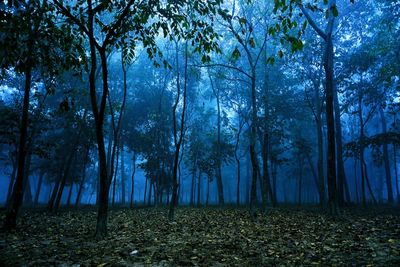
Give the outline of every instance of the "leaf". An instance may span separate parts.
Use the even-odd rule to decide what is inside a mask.
[[[336,5],[334,5],[331,7],[331,11],[334,17],[337,17],[339,13],[337,8]]]
[[[237,60],[238,60],[241,55],[241,54],[238,48],[236,47],[232,53],[231,57],[236,61]]]
[[[274,64],[275,60],[275,58],[273,57],[268,57],[266,63],[272,65]]]
[[[253,48],[255,48],[256,44],[254,40],[254,38],[250,38],[249,41],[250,46]]]

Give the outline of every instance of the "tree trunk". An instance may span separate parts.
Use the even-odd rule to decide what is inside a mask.
[[[209,192],[210,186],[210,177],[207,177],[207,188],[206,203],[206,207],[208,207],[209,203],[209,194],[210,190]]]
[[[363,163],[365,171],[365,179],[367,186],[368,189],[371,197],[375,205],[376,203],[377,205],[377,201],[375,197],[371,186],[370,183],[368,176],[367,166],[365,162],[365,160]]]
[[[152,191],[153,185],[152,187],[152,183],[153,182],[149,181],[149,190],[147,204],[149,206],[151,206],[151,201]]]
[[[199,208],[201,205],[201,171],[199,171],[198,180],[197,196],[197,207]]]
[[[302,188],[303,172],[303,160],[299,158],[298,157],[299,167],[299,174],[298,191],[298,206],[301,206],[302,200]]]
[[[364,137],[365,139],[364,132],[364,124],[362,106],[362,99],[361,95],[359,95],[358,100],[358,112],[360,127],[360,138],[359,136],[360,156],[359,154],[360,162],[361,181],[362,197],[362,204],[365,209],[366,206],[366,195],[365,190],[366,170],[364,167],[365,163],[364,156]]]
[[[354,175],[355,189],[356,199],[356,203],[359,203],[360,198],[359,197],[359,185],[357,171],[357,159],[355,159],[354,162]]]
[[[112,207],[115,207],[115,204],[116,188],[117,177],[118,171],[119,155],[120,151],[120,147],[118,146],[116,153],[116,162],[115,171],[111,172],[113,173],[113,183],[112,200]]]
[[[28,153],[26,160],[25,167],[24,176],[24,183],[23,187],[24,193],[24,201],[27,206],[28,206],[32,205],[33,201],[32,200],[32,196],[30,180],[30,168],[32,156],[32,154],[30,151],[26,152]],[[31,145],[27,145],[28,147]],[[29,148],[27,149],[30,150]]]
[[[238,208],[240,205],[240,179],[241,177],[240,170],[241,172],[240,167],[240,161],[237,157],[236,159],[237,167],[237,179],[236,196],[236,203]]]
[[[308,153],[306,156],[306,158],[308,163],[311,171],[314,182],[316,186],[317,191],[319,192],[319,183],[316,172],[315,171],[314,167],[312,163],[311,157]]]
[[[95,236],[100,239],[104,238],[107,234],[107,223],[109,191],[109,178],[107,174],[107,166],[105,149],[103,128],[104,122],[104,114],[108,90],[108,74],[106,56],[106,50],[102,49],[99,53],[101,59],[102,69],[103,89],[100,110],[97,109],[96,96],[95,78],[94,74],[95,68],[93,70],[93,61],[92,63],[92,67],[90,75],[91,96],[92,106],[95,113],[96,136],[99,156],[100,178],[100,186],[98,212]],[[92,53],[91,54],[92,61],[96,59],[94,43],[90,45]],[[95,38],[90,38],[91,40]],[[91,23],[93,23],[92,19]]]
[[[395,144],[393,146],[393,159],[395,175],[396,189],[397,197],[397,201],[400,205],[400,192],[398,175],[397,160],[397,153],[396,148],[397,148]]]
[[[131,189],[130,204],[130,208],[133,208],[134,204],[134,181],[136,180],[134,180],[136,169],[136,154],[137,153],[133,152],[133,162],[132,169],[131,184]]]
[[[71,199],[73,188],[73,183],[71,183],[70,186],[67,199],[66,206],[69,207],[70,207]]]
[[[16,179],[11,196],[10,200],[7,207],[7,211],[4,223],[4,229],[12,229],[16,227],[16,221],[18,212],[22,204],[23,198],[23,180],[25,175],[24,173],[25,169],[26,145],[28,125],[29,104],[31,81],[31,70],[30,63],[28,60],[27,64],[27,68],[25,72],[25,83],[23,103],[23,109],[21,123],[19,142],[18,157],[18,163]]]
[[[334,75],[334,54],[332,36],[334,27],[335,17],[332,12],[332,7],[336,6],[336,0],[328,0],[328,22],[326,32],[322,31],[308,13],[302,4],[300,8],[311,26],[320,37],[324,39],[325,45],[325,49],[323,57],[323,65],[325,73],[326,110],[327,132],[328,149],[327,150],[327,170],[328,192],[328,202],[329,210],[332,215],[336,215],[338,212],[338,199],[336,181],[336,166],[335,129],[334,106],[334,90],[335,86]]]
[[[77,209],[79,205],[85,181],[86,173],[86,167],[89,160],[89,157],[90,147],[88,144],[86,147],[86,152],[83,164],[82,171],[81,180],[79,186],[75,203],[74,208]]]
[[[193,165],[192,175],[191,186],[191,190],[190,205],[193,206],[194,204],[194,198],[195,190],[194,192],[195,183],[196,171],[197,169],[195,163]]]
[[[216,99],[217,107],[217,147],[216,172],[216,176],[217,188],[219,205],[224,205],[224,200],[223,185],[222,181],[221,160],[221,115],[220,94],[220,88],[217,86],[215,87],[212,79],[210,75],[209,76],[210,84],[213,92]]]
[[[12,162],[13,162],[13,166],[10,180],[8,188],[6,200],[6,205],[5,205],[7,208],[12,194],[13,188],[15,182],[17,170],[17,162],[11,158]],[[18,158],[18,155],[17,156]]]
[[[383,155],[384,165],[386,176],[387,192],[388,198],[388,202],[393,205],[393,196],[392,179],[390,167],[389,158],[388,145],[384,143],[383,148]],[[387,131],[386,119],[382,108],[379,109],[381,119],[382,127],[382,133],[386,135]]]
[[[180,150],[183,139],[184,134],[185,114],[186,110],[187,92],[187,86],[188,54],[188,45],[186,41],[185,46],[185,56],[184,77],[183,100],[183,104],[181,118],[180,132],[178,137],[177,131],[176,112],[177,107],[180,97],[180,80],[179,69],[178,46],[176,50],[177,76],[177,89],[178,93],[176,101],[173,108],[174,136],[175,151],[173,167],[173,176],[172,174],[173,182],[173,188],[170,206],[169,207],[168,219],[173,222],[174,218],[175,207],[177,203],[177,190],[178,188],[177,173],[179,161]]]
[[[255,68],[252,69],[251,84],[251,110],[252,114],[251,118],[250,135],[250,156],[252,167],[252,179],[251,183],[250,206],[250,214],[254,219],[255,213],[255,208],[257,201],[257,179],[258,165],[256,153],[255,148],[256,144],[257,130],[257,113],[256,90],[256,77]]]
[[[147,190],[148,181],[147,180],[149,179],[145,178],[145,185],[144,192],[143,205],[146,206],[146,202]]]
[[[323,208],[325,201],[325,180],[323,172],[324,172],[323,163],[324,163],[323,150],[323,136],[322,121],[322,117],[321,100],[319,90],[319,89],[316,85],[315,91],[317,116],[316,120],[317,142],[317,166],[318,178],[319,204],[321,208]]]
[[[346,202],[350,202],[349,192],[345,190],[346,178],[344,167],[343,157],[342,136],[342,130],[340,114],[340,109],[337,90],[335,86],[334,91],[334,109],[335,117],[336,141],[337,163],[337,168],[338,198],[338,202],[340,206],[343,206],[345,202],[344,198],[344,194],[346,191]]]
[[[68,159],[66,167],[63,173],[63,175],[61,183],[59,188],[57,191],[57,195],[54,206],[54,210],[58,210],[59,206],[60,208],[61,199],[66,182],[69,175],[69,171],[73,161],[74,157],[76,154],[75,147],[76,149],[77,144],[78,143],[76,143],[70,153]],[[79,132],[77,139],[78,141],[80,137],[80,133]]]
[[[124,205],[125,205],[125,195],[126,191],[125,184],[125,171],[124,156],[124,152],[123,139],[121,139],[121,149],[120,147],[121,153],[121,174],[121,204]]]
[[[45,172],[41,170],[39,174],[39,178],[36,191],[35,194],[35,196],[33,205],[35,208],[38,204],[39,199],[42,185],[43,181],[43,179]]]
[[[65,162],[63,162],[62,166],[59,171],[59,173],[57,177],[51,194],[48,205],[48,209],[50,212],[53,211],[54,206],[54,202],[55,202],[60,185],[62,178],[63,180],[63,176],[64,170]]]
[[[329,210],[332,215],[337,215],[338,211],[338,200],[336,182],[336,167],[335,134],[335,130],[334,111],[333,107],[334,101],[334,83],[333,60],[333,51],[332,34],[333,26],[334,25],[330,26],[331,30],[328,31],[324,59],[324,68],[326,76],[326,118],[327,124],[328,146],[328,167],[327,174],[328,180]],[[329,21],[329,24],[333,24],[335,19],[331,13]]]

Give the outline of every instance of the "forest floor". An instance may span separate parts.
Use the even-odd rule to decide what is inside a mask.
[[[188,208],[179,208],[176,213],[176,222],[170,224],[167,219],[167,209],[146,209],[120,209],[111,211],[109,217],[109,235],[105,240],[97,242],[93,237],[96,218],[96,213],[94,209],[78,211],[62,211],[57,214],[52,214],[42,211],[23,210],[18,225],[18,231],[9,233],[0,232],[0,265],[5,266],[174,266],[272,266],[276,265],[293,266],[303,265],[390,266],[400,266],[400,210],[393,208],[376,208],[363,211],[357,208],[345,209],[340,217],[335,219],[315,210],[287,208],[281,208],[268,211],[265,215],[259,215],[255,221],[251,220],[246,209],[215,208],[202,209]],[[4,220],[4,212],[0,212],[0,219]]]

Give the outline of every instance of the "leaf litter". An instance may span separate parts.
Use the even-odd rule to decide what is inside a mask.
[[[65,211],[54,214],[41,211],[26,210],[21,213],[17,231],[6,233],[0,232],[0,265],[11,266],[161,266],[296,266],[300,265],[311,266],[339,265],[354,266],[400,266],[400,214],[398,209],[372,209],[365,211],[346,209],[340,217],[335,219],[317,211],[288,208],[273,209],[264,214],[259,214],[255,221],[251,219],[246,209],[216,208],[198,209],[182,207],[176,211],[176,221],[171,223],[167,219],[167,209],[159,208],[112,210],[109,215],[108,237],[101,241],[96,241],[93,236],[96,218],[95,210]],[[0,213],[0,219],[4,219],[4,214]]]

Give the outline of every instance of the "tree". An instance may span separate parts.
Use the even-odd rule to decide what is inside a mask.
[[[324,31],[318,26],[313,18],[309,14],[303,4],[299,4],[300,9],[305,16],[308,22],[317,34],[320,37],[324,40],[325,44],[323,59],[323,65],[325,73],[325,94],[326,116],[328,141],[327,162],[328,166],[327,170],[328,192],[328,204],[330,213],[334,215],[338,214],[338,200],[336,178],[336,165],[335,130],[334,107],[334,92],[335,88],[334,73],[333,67],[334,67],[333,33],[334,29],[335,18],[338,14],[335,0],[329,0],[327,3],[327,10],[328,18],[326,31]]]
[[[57,28],[55,24],[54,15],[50,11],[51,8],[46,1],[42,2],[30,1],[8,1],[7,7],[1,9],[1,16],[7,19],[2,20],[3,37],[1,41],[2,45],[2,57],[1,65],[2,71],[9,68],[13,68],[18,73],[23,73],[25,78],[23,103],[18,146],[18,159],[16,176],[11,197],[7,209],[7,213],[4,224],[5,229],[15,228],[18,211],[22,203],[24,184],[24,177],[26,177],[26,162],[27,148],[26,144],[28,135],[29,112],[30,96],[33,71],[42,68],[43,73],[45,71],[47,76],[54,77],[60,69],[73,63],[74,55],[69,53],[68,46],[72,43],[73,39],[64,35],[63,31]]]

